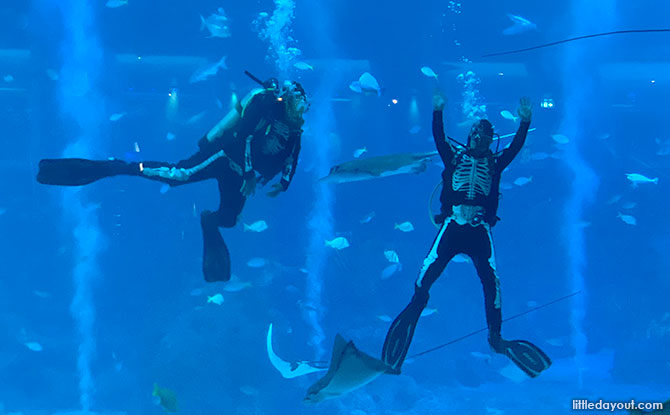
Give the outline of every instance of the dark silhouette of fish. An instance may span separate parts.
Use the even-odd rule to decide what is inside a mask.
[[[424,172],[434,157],[438,155],[437,151],[422,153],[406,153],[381,156],[352,160],[332,167],[328,176],[321,178],[320,181],[326,183],[342,183],[366,180],[402,174],[412,173],[416,174]]]

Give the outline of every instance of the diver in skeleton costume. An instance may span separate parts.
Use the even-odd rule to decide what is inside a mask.
[[[42,184],[76,186],[87,184],[106,177],[121,175],[137,176],[167,183],[172,187],[209,179],[217,179],[220,196],[220,204],[217,212],[203,211],[200,216],[204,240],[203,269],[205,280],[209,282],[228,280],[231,276],[230,256],[226,245],[217,227],[231,228],[235,226],[247,198],[256,191],[257,176],[264,185],[281,172],[281,180],[267,193],[271,198],[288,189],[296,169],[301,145],[303,114],[309,107],[304,89],[298,82],[287,82],[281,87],[275,78],[262,83],[263,88],[254,90],[198,142],[200,150],[189,158],[175,164],[154,161],[128,162],[120,160],[46,159],[40,161],[37,179]],[[255,81],[259,80],[248,73]]]
[[[492,124],[486,120],[479,120],[472,126],[466,147],[450,143],[445,137],[442,112],[445,102],[440,94],[436,94],[433,100],[433,134],[437,148],[445,167],[442,174],[441,213],[434,218],[441,226],[415,283],[415,291],[411,302],[392,323],[385,340],[381,359],[391,367],[390,373],[399,373],[408,351],[417,322],[429,299],[429,290],[453,257],[460,253],[470,256],[483,286],[487,324],[489,333],[488,341],[494,352],[506,355],[532,378],[552,364],[549,358],[533,344],[522,340],[504,340],[501,335],[502,316],[499,281],[496,271],[491,229],[498,219],[496,213],[498,205],[500,176],[502,172],[520,151],[524,143],[530,124],[532,112],[530,100],[522,97],[518,111],[521,121],[519,128],[511,144],[499,153],[493,153],[490,149],[494,134]]]

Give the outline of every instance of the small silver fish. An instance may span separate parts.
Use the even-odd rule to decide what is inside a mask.
[[[528,177],[525,177],[523,176],[516,179],[515,179],[513,183],[518,186],[523,186],[531,182],[532,180],[532,176]]]
[[[360,156],[368,151],[366,146],[362,148],[358,149],[354,151],[353,155],[355,158],[359,158]]]
[[[421,130],[421,126],[417,125],[414,125],[409,131],[410,134],[418,134]]]
[[[31,351],[39,352],[43,350],[43,349],[40,343],[36,342],[27,342],[23,344]]]
[[[250,225],[244,224],[244,231],[261,232],[262,232],[268,229],[268,227],[267,223],[263,220],[260,220],[255,222]]]
[[[569,139],[564,135],[560,134],[552,134],[551,136],[554,141],[559,144],[563,145],[569,143]]]
[[[339,250],[344,249],[350,246],[349,242],[348,241],[345,237],[337,237],[330,241],[326,240],[325,243],[326,246]]]
[[[105,5],[109,8],[116,8],[124,6],[128,4],[128,0],[108,0]]]
[[[640,184],[649,183],[658,184],[658,178],[654,178],[652,179],[645,176],[641,174],[635,173],[631,173],[633,174],[626,174],[628,180],[635,186],[639,185]]]
[[[429,316],[433,314],[437,313],[438,310],[435,308],[427,308],[423,310],[420,315],[422,317]]]
[[[512,21],[513,25],[507,28],[503,32],[503,34],[508,35],[518,34],[533,30],[538,27],[533,23],[527,19],[517,15],[507,14],[508,18]]]
[[[436,73],[429,67],[425,66],[421,68],[421,71],[425,76],[430,77],[437,79],[438,79],[438,77]]]
[[[307,63],[305,62],[299,61],[301,62],[295,62],[293,66],[298,69],[301,70],[313,70],[313,67]]]
[[[355,81],[350,84],[350,89],[355,92],[360,93],[375,93],[379,96],[381,96],[381,89],[376,79],[369,72],[365,72],[365,73],[361,75],[358,81]]]
[[[384,253],[385,256],[388,261],[392,263],[399,263],[399,259],[398,255],[395,251],[391,250],[385,250]]]
[[[256,257],[251,259],[247,262],[247,266],[251,267],[252,268],[261,268],[266,266],[267,262],[264,258],[263,258]]]
[[[224,301],[224,299],[223,295],[219,293],[220,294],[216,294],[213,296],[208,296],[207,301],[207,303],[213,303],[217,305],[221,305]]]
[[[223,286],[223,290],[230,293],[242,291],[242,290],[253,287],[253,283],[246,281],[241,281],[236,279],[232,279],[226,282],[225,282]]]
[[[390,316],[386,315],[377,315],[377,318],[382,321],[385,322],[391,322],[392,320],[392,318]]]
[[[512,121],[515,122],[520,118],[518,117],[513,115],[510,111],[506,110],[504,110],[500,112],[500,115],[504,118]]]
[[[123,112],[119,113],[115,113],[110,115],[109,120],[113,122],[115,122],[119,120],[125,116],[126,114],[126,112]]]
[[[395,223],[394,228],[395,230],[399,230],[403,232],[410,232],[414,230],[413,224],[411,222],[407,221],[400,224]]]
[[[362,219],[360,221],[361,224],[366,224],[370,222],[375,216],[375,212],[373,211],[369,213]]]
[[[14,77],[10,74],[3,76],[3,80],[7,83],[10,83],[14,81]]]
[[[636,225],[637,223],[636,218],[630,215],[622,214],[619,212],[617,215],[623,222],[629,225]]]

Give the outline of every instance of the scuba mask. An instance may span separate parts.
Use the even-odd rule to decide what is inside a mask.
[[[471,129],[468,139],[468,149],[481,150],[485,148],[488,149],[492,143],[494,134],[493,127],[491,123],[487,120],[483,119],[474,123]]]
[[[310,108],[310,104],[307,99],[305,91],[301,84],[295,81],[286,81],[282,90],[281,98],[286,100],[294,105],[296,110],[301,113],[307,112]]]

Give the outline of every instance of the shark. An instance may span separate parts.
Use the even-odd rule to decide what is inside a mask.
[[[437,150],[432,152],[418,153],[406,153],[386,155],[353,160],[339,164],[331,168],[328,175],[318,180],[323,183],[343,183],[367,180],[401,174],[407,174],[412,173],[417,174],[425,171],[427,167],[438,154]]]

